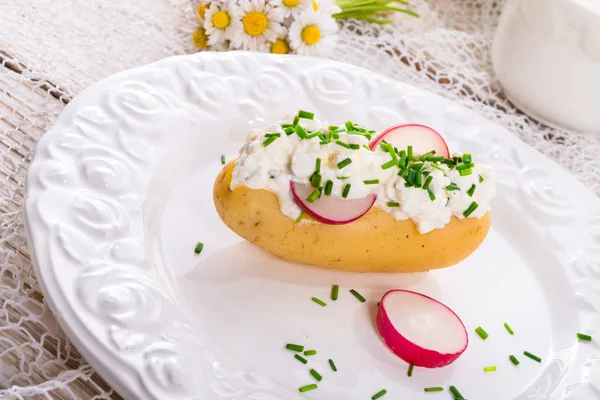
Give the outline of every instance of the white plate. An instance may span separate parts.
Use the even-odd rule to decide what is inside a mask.
[[[368,399],[382,388],[388,389],[387,399],[451,399],[450,393],[424,394],[423,387],[456,385],[468,399],[502,400],[517,399],[591,399],[600,394],[600,352],[596,343],[577,342],[576,331],[600,336],[600,201],[572,176],[498,126],[439,97],[346,64],[308,58],[241,53],[203,54],[173,58],[115,75],[92,86],[70,103],[50,131],[40,140],[29,173],[25,216],[39,281],[57,318],[87,359],[124,397],[146,399]],[[426,123],[445,135],[452,149],[470,152],[495,168],[499,193],[493,205],[493,227],[486,241],[471,257],[454,267],[429,273],[385,275],[343,273],[283,262],[241,240],[221,223],[212,204],[212,182],[221,167],[221,153],[233,158],[251,126],[265,126],[292,109],[314,110],[320,116],[337,123],[352,118],[378,130],[402,122]],[[452,307],[466,323],[471,341],[467,352],[452,366],[436,370],[416,369],[412,378],[406,376],[407,365],[387,351],[375,332],[373,318],[379,298],[389,288],[407,288],[428,294]],[[300,343],[319,351],[309,364],[325,376],[318,390],[299,395],[296,388],[313,382],[308,369],[283,348],[286,343]],[[322,308],[311,302],[313,295],[326,300],[332,283],[342,286],[340,300]],[[348,294],[349,287],[359,290],[368,300],[364,305]],[[472,332],[480,324],[491,336],[484,342]],[[543,358],[541,365],[523,356],[525,349]],[[206,243],[202,254],[196,257],[193,250],[197,240]],[[334,374],[327,365],[328,358],[334,359],[340,371]],[[507,358],[515,354],[522,362],[515,368]],[[503,328],[507,321],[517,333],[511,337]],[[497,365],[498,372],[484,373],[483,366]]]

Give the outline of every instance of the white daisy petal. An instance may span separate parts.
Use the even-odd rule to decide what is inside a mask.
[[[312,0],[270,0],[270,3],[277,7],[282,13],[284,18],[291,18],[295,19],[303,12],[307,10],[312,8]]]
[[[338,26],[334,18],[323,12],[310,10],[301,14],[291,25],[289,31],[289,40],[291,48],[298,54],[305,55],[323,55],[333,50],[337,41],[337,34]]]
[[[205,12],[204,27],[209,37],[209,45],[215,47],[219,48],[221,44],[236,37],[240,34],[242,27],[239,16],[239,12],[234,2],[230,1],[212,2]]]
[[[269,51],[270,47],[270,43],[274,42],[285,30],[281,23],[283,22],[284,14],[280,7],[274,7],[266,0],[240,0],[239,5],[241,12],[239,18],[241,26],[241,31],[235,38],[231,38],[231,44],[234,48],[255,51]]]
[[[331,15],[336,14],[341,12],[341,8],[335,4],[335,0],[312,0],[313,9],[315,9],[315,11],[323,12],[323,13]]]

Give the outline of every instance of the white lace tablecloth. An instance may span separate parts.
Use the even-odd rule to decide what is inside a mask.
[[[120,398],[94,371],[60,330],[45,303],[32,269],[23,231],[21,204],[23,200],[26,173],[36,141],[53,122],[72,97],[94,82],[113,73],[173,55],[196,52],[190,37],[195,28],[194,5],[187,0],[0,0],[0,399],[45,398],[101,399]],[[600,137],[580,135],[549,128],[520,113],[505,99],[492,71],[490,59],[492,37],[503,2],[499,0],[412,0],[413,7],[422,15],[421,20],[399,15],[397,25],[381,27],[346,21],[340,31],[338,49],[329,57],[365,67],[382,74],[436,92],[476,111],[506,127],[526,142],[571,171],[593,191],[600,196]]]

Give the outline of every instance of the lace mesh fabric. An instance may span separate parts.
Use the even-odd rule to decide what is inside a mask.
[[[25,178],[35,142],[52,123],[71,98],[94,82],[113,73],[173,55],[195,52],[190,36],[195,29],[194,4],[186,0],[37,0],[24,2],[20,0],[0,0],[0,398],[74,398],[97,399],[120,398],[86,362],[57,325],[45,303],[32,269],[23,231],[21,204],[24,196]],[[399,15],[394,26],[380,26],[347,20],[341,24],[338,47],[331,58],[355,64],[442,95],[472,109],[506,127],[526,142],[571,171],[593,191],[600,196],[600,137],[571,133],[547,127],[519,112],[504,97],[494,77],[490,62],[492,35],[502,7],[502,1],[486,0],[412,0],[413,8],[421,14],[421,20]]]

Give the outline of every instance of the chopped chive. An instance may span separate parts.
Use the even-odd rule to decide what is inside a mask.
[[[334,300],[334,301],[338,299],[339,291],[339,285],[334,285],[332,286],[331,299]]]
[[[407,156],[410,160],[413,156],[413,148],[410,144],[410,146],[408,146],[407,151]]]
[[[320,191],[317,189],[315,189],[308,197],[306,200],[307,202],[312,203],[317,200],[320,196]]]
[[[361,146],[366,149],[368,151],[373,151],[366,145]]]
[[[346,129],[349,130],[354,130],[354,126],[352,122],[351,121],[347,121],[345,124]]]
[[[339,177],[335,177],[340,180],[345,180],[349,178],[349,176],[337,176]]]
[[[464,169],[459,171],[460,176],[467,176],[472,174],[472,169],[468,168],[470,169]]]
[[[497,367],[495,366],[487,366],[489,367],[484,367],[484,372],[493,372],[497,370]]]
[[[281,127],[285,129],[285,128],[292,127],[293,127],[293,124],[281,124]]]
[[[351,188],[351,184],[346,184],[343,190],[342,195],[343,198],[347,198],[347,197],[349,193]]]
[[[403,168],[399,171],[397,175],[403,177],[406,173],[409,170],[407,169],[409,168],[405,167]]]
[[[276,137],[282,136],[278,133],[265,133],[264,137],[265,135],[265,137],[269,137],[278,136]]]
[[[387,390],[385,389],[384,389],[373,395],[371,399],[374,400],[376,400],[382,397],[386,394],[387,394]]]
[[[326,183],[325,188],[325,192],[324,190],[325,195],[329,196],[330,195],[332,191],[333,183],[331,180],[328,180]]]
[[[307,350],[302,353],[306,356],[312,356],[317,354],[317,351],[315,350]]]
[[[307,119],[309,120],[313,120],[314,118],[314,113],[309,112],[302,110],[301,109],[298,113],[299,118]]]
[[[338,141],[335,142],[336,144],[348,149],[350,149],[350,148],[349,144],[343,142],[338,140]]]
[[[305,139],[307,135],[307,133],[305,129],[301,126],[300,125],[296,125],[295,130],[296,134],[302,139]]]
[[[289,136],[295,132],[295,128],[293,126],[289,126],[283,129],[283,130],[285,134]]]
[[[581,340],[588,341],[592,341],[592,337],[589,335],[584,334],[580,333],[577,333],[577,338]]]
[[[317,304],[323,307],[325,307],[327,304],[321,300],[315,297],[314,298],[313,296],[311,300]]]
[[[459,188],[455,183],[452,183],[444,188],[449,191],[455,191],[460,190],[460,186]]]
[[[293,356],[295,357],[293,358],[295,358],[304,364],[307,364],[308,362],[308,360],[307,360],[301,356],[297,354]]]
[[[466,193],[467,193],[469,197],[472,197],[475,191],[476,187],[475,183],[474,185],[473,183],[472,186],[468,189]]]
[[[364,131],[356,130],[351,130],[346,132],[348,133],[346,134],[351,135],[356,135],[365,136],[365,132]]]
[[[483,340],[486,340],[489,336],[489,334],[480,326],[476,328],[475,331]]]
[[[539,363],[543,360],[539,357],[527,351],[524,351],[524,355]]]
[[[414,365],[412,364],[410,364],[407,372],[408,377],[412,377],[413,369],[414,369]]]
[[[445,176],[446,171],[442,168],[439,166],[435,164],[430,164],[431,167],[436,169],[444,173]]]
[[[289,350],[291,350],[297,352],[301,352],[304,350],[304,346],[295,344],[286,344],[285,348]]]
[[[444,158],[446,157],[441,156],[431,156],[427,158],[426,161],[433,162],[441,162],[446,159]]]
[[[463,162],[466,164],[470,164],[472,162],[472,158],[471,154],[467,153],[464,153],[463,156]]]
[[[413,169],[409,170],[408,175],[406,179],[408,186],[412,186],[414,184],[416,177],[416,173]]]
[[[417,171],[416,174],[415,185],[413,185],[417,188],[420,188],[422,185],[422,180],[423,176],[421,172],[419,171]]]
[[[445,159],[441,162],[447,165],[452,166],[456,164],[456,161],[453,159]]]
[[[319,194],[318,198],[320,199],[322,195],[323,189],[323,187],[320,187],[318,188]]]
[[[316,380],[320,382],[323,378],[322,377],[316,370],[312,369],[309,372],[311,376],[313,376]]]
[[[511,361],[515,366],[520,364],[519,360],[513,355],[510,355],[509,358]]]
[[[433,152],[428,152],[422,155],[418,158],[420,161],[424,161],[428,159],[428,158],[433,156],[435,152],[431,151]]]
[[[349,144],[349,148],[354,150],[358,150],[360,149],[360,145],[358,144]]]
[[[331,368],[334,372],[337,372],[337,368],[333,360],[331,359],[328,360],[328,361]]]
[[[432,190],[428,188],[427,190],[426,188],[427,191],[431,201],[435,201],[436,199],[436,197]]]
[[[366,180],[362,182],[366,185],[377,184],[381,183],[379,179],[374,179],[372,180]]]
[[[330,136],[332,140],[333,139],[336,140],[340,138],[340,136],[338,132],[331,132]]]
[[[424,164],[422,163],[414,163],[412,164],[411,164],[409,168],[419,170],[423,168]]]
[[[318,174],[320,172],[321,164],[321,158],[317,158],[315,164],[315,170]]]
[[[280,134],[275,134],[271,136],[268,136],[266,140],[262,143],[264,147],[266,147],[272,143],[280,137]]]
[[[223,153],[221,156],[221,162],[223,165],[226,164],[226,157]]]
[[[424,391],[429,393],[430,392],[439,392],[444,390],[444,388],[442,387],[430,387],[428,388],[424,388]]]
[[[401,205],[397,202],[387,202],[387,206],[390,207],[398,207]]]
[[[467,209],[463,212],[463,216],[466,217],[467,217],[472,214],[473,210],[474,212],[476,208],[477,210],[478,205],[476,202],[472,202]]]
[[[293,126],[297,126],[299,122],[299,118],[300,119],[298,115],[296,115],[293,120]]]
[[[406,158],[406,152],[405,150],[401,150],[399,153],[400,158],[402,159],[403,157]]]
[[[322,176],[318,172],[314,172],[316,173],[313,173],[310,180],[311,182],[312,187],[317,188],[319,188],[321,184]]]
[[[393,159],[381,165],[381,168],[385,170],[390,168],[396,165],[397,161]]]
[[[455,386],[450,386],[449,388],[450,392],[454,395],[455,399],[456,400],[462,400],[465,398],[462,395]]]
[[[300,214],[298,217],[295,221],[297,223],[299,223],[303,218],[305,214],[304,210],[303,212],[302,210]]]
[[[433,179],[433,176],[428,176],[428,177],[423,185],[423,189],[428,190],[431,183]]]
[[[458,165],[455,169],[461,171],[459,170],[464,170],[473,168],[476,165],[472,163],[463,163],[465,164]]]
[[[321,135],[320,131],[315,131],[313,132],[312,132],[306,136],[306,139],[311,139],[316,137],[320,137]]]
[[[202,242],[198,242],[196,245],[194,250],[195,254],[200,254],[203,248],[204,244]]]
[[[338,126],[333,125],[329,125],[331,126],[328,126],[328,130],[331,131],[337,130],[338,128]]]
[[[342,169],[346,166],[352,163],[352,160],[350,158],[346,158],[337,164],[338,169]]]
[[[504,323],[504,327],[505,327],[509,334],[514,335],[514,331],[512,329],[508,324],[509,323]]]
[[[298,389],[301,393],[313,390],[318,388],[318,385],[316,384],[311,384],[309,385],[308,385],[301,387]]]
[[[408,162],[408,158],[405,156],[401,156],[398,162],[398,166],[399,168],[403,168],[407,166]]]
[[[366,300],[362,295],[355,290],[354,289],[350,289],[352,290],[349,290],[352,295],[357,298],[360,302],[364,303]]]
[[[484,179],[480,174],[479,176],[479,181],[480,183],[484,181]]]

